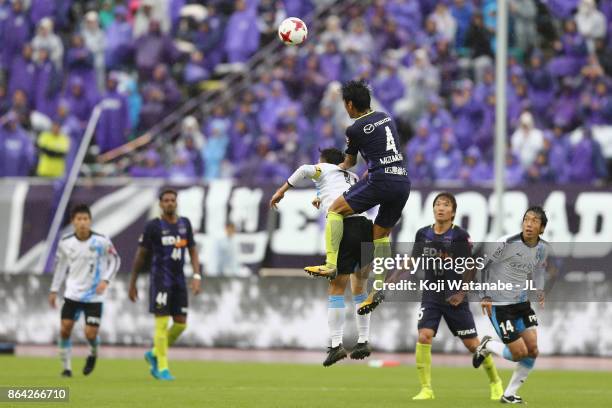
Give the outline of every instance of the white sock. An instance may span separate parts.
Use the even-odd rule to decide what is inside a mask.
[[[71,370],[71,343],[70,339],[59,339],[59,351],[60,359],[63,365],[63,370]]]
[[[361,294],[353,296],[353,300],[355,305],[355,311],[356,323],[358,335],[358,343],[364,343],[369,341],[370,323],[370,313],[363,315],[359,315],[357,312],[359,305],[367,298],[367,294],[365,292]]]
[[[499,356],[509,360],[512,361],[512,356],[509,350],[506,345],[499,341],[493,340],[491,340],[487,343],[486,348],[487,350]]]
[[[516,394],[521,385],[523,384],[533,367],[535,360],[531,358],[527,358],[520,361],[517,365],[510,381],[503,395],[512,396]]]
[[[330,295],[328,300],[328,324],[331,340],[331,347],[336,347],[342,344],[345,318],[345,312],[344,295]]]

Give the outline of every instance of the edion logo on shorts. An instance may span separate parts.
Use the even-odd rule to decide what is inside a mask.
[[[92,316],[88,316],[86,319],[86,324],[92,324],[99,325],[100,323],[100,318],[98,317]]]

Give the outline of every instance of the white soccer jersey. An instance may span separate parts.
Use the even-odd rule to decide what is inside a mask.
[[[546,266],[552,251],[549,243],[540,239],[536,246],[530,247],[523,242],[520,234],[506,236],[501,238],[487,250],[486,282],[501,282],[505,284],[509,283],[513,286],[511,290],[486,291],[485,295],[490,296],[494,305],[505,305],[519,303],[527,301],[528,292],[525,287],[528,280],[532,280],[537,290],[543,290],[546,279]]]
[[[321,201],[320,209],[326,213],[337,197],[341,195],[359,180],[358,176],[354,173],[342,169],[336,165],[327,163],[319,163],[315,165],[302,165],[289,177],[288,182],[291,186],[299,185],[300,181],[304,179],[310,179],[314,182],[317,189],[317,195]],[[356,213],[354,216],[360,215]]]
[[[93,231],[88,239],[81,241],[73,234],[64,237],[58,244],[56,256],[56,264],[51,288],[51,292],[58,292],[65,278],[66,286],[64,297],[79,302],[103,302],[103,295],[96,294],[96,288],[102,280],[110,281],[119,269],[120,259],[110,239]]]

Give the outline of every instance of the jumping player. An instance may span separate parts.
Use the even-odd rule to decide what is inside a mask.
[[[134,303],[138,297],[136,282],[139,273],[144,270],[147,258],[151,256],[149,303],[149,311],[155,315],[154,348],[144,354],[150,366],[150,373],[154,378],[162,380],[174,380],[168,369],[167,350],[178,338],[186,328],[188,297],[184,273],[185,249],[189,251],[193,272],[191,288],[194,295],[199,294],[201,279],[199,257],[194,241],[191,223],[188,219],[177,215],[177,192],[168,188],[159,195],[159,205],[162,211],[161,217],[147,222],[136,253],[129,286],[129,297]],[[171,315],[173,320],[173,326],[167,328]]]
[[[64,303],[61,310],[61,321],[59,345],[61,359],[63,366],[62,377],[72,377],[71,358],[71,335],[74,324],[83,312],[85,316],[85,336],[90,346],[90,352],[83,370],[83,375],[89,375],[94,369],[96,362],[99,342],[98,333],[101,322],[104,294],[110,282],[120,267],[120,259],[110,239],[91,230],[92,218],[90,208],[85,204],[75,206],[71,213],[71,220],[74,232],[62,238],[57,247],[55,270],[49,296],[49,303],[52,308],[56,307],[57,294],[62,284],[66,279],[66,285],[64,295]]]
[[[344,218],[350,215],[362,213],[375,206],[380,205],[373,228],[374,258],[391,256],[390,235],[392,229],[400,218],[410,193],[410,184],[403,155],[399,150],[399,137],[393,121],[386,113],[374,111],[370,108],[371,95],[367,85],[362,81],[350,81],[342,86],[342,95],[346,112],[356,121],[346,129],[347,145],[345,161],[338,166],[345,170],[355,166],[359,152],[368,163],[367,175],[336,199],[328,210],[325,229],[326,243],[326,265],[305,267],[308,273],[319,276],[328,277],[336,275],[338,262],[338,253],[343,234]],[[359,313],[368,313],[375,309],[384,299],[383,292],[372,290],[365,301],[359,305]],[[376,276],[377,280],[384,280],[384,273]]]
[[[418,323],[418,340],[416,346],[416,365],[421,386],[420,391],[412,400],[426,400],[435,398],[431,384],[431,347],[433,339],[436,335],[440,321],[443,317],[454,336],[459,337],[467,349],[474,353],[479,344],[475,323],[464,292],[448,290],[448,281],[453,280],[468,282],[472,280],[475,273],[474,269],[460,274],[453,270],[446,270],[432,266],[424,269],[425,273],[424,279],[432,282],[445,280],[445,292],[423,291]],[[414,250],[412,255],[413,259],[424,256],[441,257],[471,257],[471,244],[468,232],[453,223],[457,207],[455,196],[447,191],[437,195],[433,202],[434,224],[420,229],[416,233]],[[490,399],[499,400],[503,393],[502,383],[491,356],[487,356],[483,363],[490,383]]]
[[[549,256],[552,252],[549,244],[540,238],[547,224],[547,217],[542,207],[536,206],[528,209],[523,217],[521,233],[500,239],[498,243],[490,255],[485,270],[488,275],[488,281],[499,281],[512,284],[515,289],[486,292],[481,302],[482,312],[487,314],[502,342],[494,340],[489,336],[485,336],[474,353],[473,362],[474,367],[478,368],[492,352],[508,360],[518,362],[512,377],[500,400],[503,403],[518,404],[524,402],[516,393],[534,366],[538,353],[536,325],[538,325],[537,317],[527,297],[526,284],[530,278],[536,286],[539,305],[543,306],[545,298],[544,291]]]
[[[327,357],[323,363],[325,367],[329,366],[346,357],[347,353],[342,344],[345,318],[345,312],[344,293],[350,278],[352,296],[355,306],[355,315],[358,334],[358,343],[349,355],[351,359],[363,359],[371,355],[371,349],[368,343],[369,339],[370,315],[357,315],[357,307],[366,299],[365,288],[366,280],[362,273],[354,273],[357,268],[362,268],[361,242],[372,242],[372,222],[364,216],[355,214],[347,216],[343,224],[344,234],[339,248],[337,272],[329,276],[330,281],[328,292],[328,325],[331,339]],[[304,179],[309,179],[314,182],[318,192],[317,198],[313,202],[316,208],[322,208],[325,212],[335,199],[358,181],[358,176],[337,166],[344,161],[344,155],[339,149],[329,148],[320,151],[320,159],[318,164],[301,166],[290,176],[287,182],[277,190],[271,199],[270,208],[277,208],[277,204],[283,199],[285,193]]]

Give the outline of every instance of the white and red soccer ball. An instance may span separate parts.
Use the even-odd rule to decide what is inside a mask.
[[[286,19],[279,25],[278,32],[279,39],[286,45],[299,45],[303,43],[306,39],[308,30],[306,24],[301,19],[294,17],[290,17]]]

